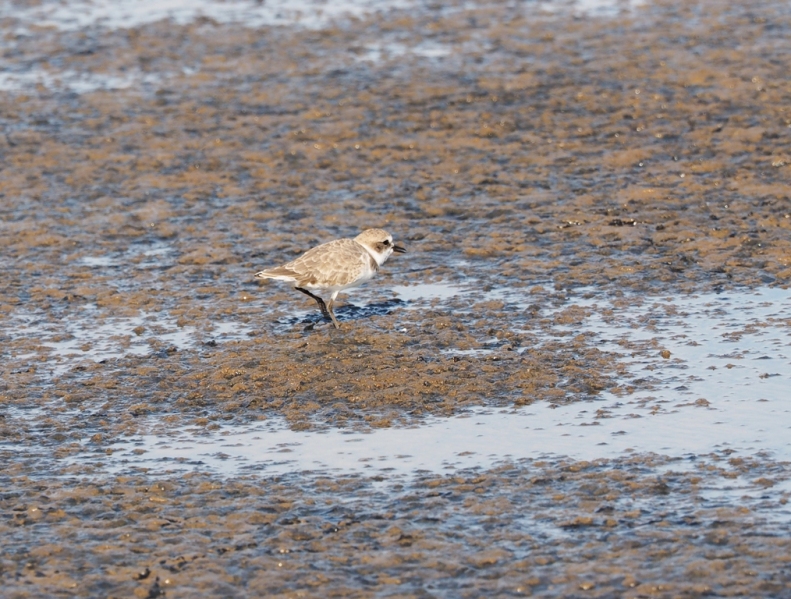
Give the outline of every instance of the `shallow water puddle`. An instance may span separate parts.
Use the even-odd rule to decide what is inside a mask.
[[[778,459],[791,459],[791,409],[773,408],[751,410],[746,405],[726,406],[722,409],[682,411],[635,419],[626,412],[631,408],[610,399],[552,409],[546,405],[516,410],[478,410],[466,415],[448,419],[432,417],[419,427],[382,429],[371,432],[348,432],[340,431],[304,432],[287,430],[277,421],[265,425],[225,428],[221,433],[211,434],[180,431],[174,436],[146,436],[136,440],[128,453],[112,457],[119,467],[171,468],[189,464],[230,474],[262,470],[269,474],[308,470],[338,470],[346,472],[386,471],[404,473],[420,470],[439,472],[455,468],[488,467],[504,460],[559,456],[588,460],[616,456],[626,452],[651,452],[673,456],[706,453],[727,448],[740,452],[771,451]],[[594,420],[596,409],[607,407],[614,415],[604,421]]]
[[[163,314],[142,312],[139,316],[124,318],[109,318],[97,320],[98,310],[93,306],[88,306],[82,312],[60,322],[43,322],[31,313],[18,313],[14,315],[13,338],[26,340],[24,345],[15,344],[10,354],[10,358],[23,359],[46,354],[54,375],[62,374],[84,359],[99,361],[120,357],[124,355],[146,355],[152,352],[152,341],[182,349],[190,343],[189,338],[196,330],[192,327],[177,327],[175,319]],[[30,348],[32,352],[21,354],[15,352]]]
[[[78,30],[94,26],[101,26],[111,29],[136,27],[166,19],[185,24],[200,18],[211,19],[220,23],[238,23],[251,28],[275,25],[297,25],[309,28],[327,27],[333,19],[353,17],[358,18],[379,11],[417,7],[421,4],[412,0],[347,0],[332,2],[320,0],[269,0],[265,2],[254,0],[74,0],[67,2],[41,3],[25,8],[13,5],[0,8],[0,17],[12,17],[28,23],[65,30]],[[538,10],[551,13],[575,13],[611,16],[622,10],[627,10],[643,4],[638,0],[575,0],[570,2],[546,1],[538,3]],[[453,6],[445,10],[454,10]],[[528,5],[527,10],[534,9]]]
[[[409,54],[420,57],[432,59],[443,58],[451,54],[453,48],[449,45],[445,45],[430,41],[424,41],[410,47],[400,43],[395,42],[367,44],[364,49],[355,59],[361,61],[379,62],[389,59],[399,58]]]
[[[616,15],[622,11],[630,11],[645,4],[644,0],[573,0],[569,1],[540,1],[538,5],[540,9],[551,13],[561,12],[570,12],[581,15],[608,17]]]
[[[1,355],[9,362],[33,361],[43,368],[48,368],[54,376],[60,375],[86,360],[98,362],[128,355],[148,355],[162,349],[173,348],[180,350],[195,346],[203,338],[221,342],[239,338],[247,334],[249,327],[237,322],[214,322],[210,324],[211,330],[202,334],[193,326],[179,326],[175,318],[164,312],[141,312],[138,316],[126,317],[102,317],[95,306],[89,305],[57,322],[41,320],[35,313],[19,312],[13,314],[10,322],[9,333],[16,343],[8,345]]]
[[[372,1],[366,0],[344,0],[340,2],[327,2],[315,0],[269,0],[265,2],[250,0],[74,0],[61,3],[44,3],[26,8],[12,7],[0,10],[0,16],[12,16],[23,21],[65,30],[79,30],[94,26],[99,26],[111,29],[139,27],[146,24],[168,19],[184,25],[201,17],[223,23],[239,23],[252,28],[273,25],[298,25],[309,28],[320,28],[328,25],[333,19],[351,16],[359,18],[376,11],[409,6],[415,3],[401,0]]]
[[[399,298],[407,302],[412,302],[416,307],[431,303],[437,300],[444,301],[456,298],[462,299],[464,303],[470,305],[474,302],[483,301],[507,301],[518,304],[524,304],[524,295],[521,295],[521,290],[517,291],[507,288],[495,288],[483,287],[477,281],[466,283],[458,283],[438,282],[413,285],[393,285],[388,288],[400,297]]]
[[[462,286],[441,282],[439,283],[429,283],[417,285],[399,285],[391,286],[390,290],[398,295],[400,299],[409,302],[415,302],[437,300],[446,300],[461,295],[465,291]]]
[[[145,74],[139,71],[121,74],[79,72],[74,70],[52,71],[43,68],[35,67],[23,72],[0,72],[0,90],[15,91],[23,91],[41,86],[48,89],[71,92],[82,94],[102,90],[119,90],[128,89],[134,86],[159,84],[163,77],[158,74]]]
[[[50,27],[65,32],[85,30],[98,27],[113,30],[139,27],[165,20],[184,25],[202,19],[221,24],[235,23],[250,28],[273,26],[293,26],[314,29],[326,28],[339,19],[362,19],[374,13],[395,10],[422,10],[450,12],[460,9],[453,6],[426,5],[412,0],[394,0],[325,2],[321,0],[278,0],[263,2],[255,0],[72,0],[65,2],[45,2],[25,7],[12,4],[0,5],[0,19],[8,19],[15,24],[14,36],[34,36],[38,27]],[[25,92],[41,87],[62,92],[85,93],[152,87],[181,74],[190,75],[196,71],[188,67],[177,73],[144,73],[139,70],[106,73],[93,71],[83,72],[66,69],[60,71],[33,65],[28,70],[0,72],[0,91]],[[411,56],[429,60],[442,59],[459,53],[461,48],[431,39],[409,44],[393,39],[366,44],[361,51],[355,50],[354,60],[374,63]],[[538,15],[563,17],[583,15],[611,17],[640,5],[638,0],[578,0],[567,2],[551,1],[525,5],[525,11]],[[487,42],[481,40],[465,50],[486,51]]]
[[[157,470],[206,469],[229,474],[258,471],[270,474],[309,470],[405,473],[423,470],[439,472],[461,468],[488,467],[502,461],[554,456],[586,460],[614,457],[629,452],[650,452],[677,457],[723,451],[750,455],[762,452],[777,460],[791,460],[791,303],[786,289],[766,289],[686,297],[605,300],[585,292],[579,299],[570,298],[566,306],[585,307],[589,316],[572,327],[575,333],[595,334],[603,346],[621,353],[630,370],[622,385],[626,388],[648,374],[652,384],[644,391],[602,393],[597,399],[565,405],[538,403],[519,409],[478,409],[454,418],[428,417],[420,426],[359,431],[290,431],[283,420],[273,419],[262,424],[225,427],[217,432],[189,429],[137,438],[129,448],[101,458],[102,466],[117,471],[140,468]],[[394,289],[410,301],[440,301],[471,292],[456,286],[437,284]]]

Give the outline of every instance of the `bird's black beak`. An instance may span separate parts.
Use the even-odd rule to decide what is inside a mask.
[[[406,253],[407,251],[406,249],[402,247],[397,245],[393,245],[393,251],[397,253]]]

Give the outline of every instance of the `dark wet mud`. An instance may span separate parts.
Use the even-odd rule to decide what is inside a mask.
[[[599,347],[596,337],[572,331],[587,313],[567,301],[568,290],[584,288],[627,298],[787,285],[791,274],[791,200],[789,196],[791,89],[786,60],[791,11],[785,3],[655,2],[599,18],[550,13],[528,4],[426,5],[335,22],[318,30],[293,27],[248,28],[204,18],[186,24],[164,21],[111,30],[93,25],[74,31],[35,25],[3,13],[0,46],[7,72],[48,72],[55,83],[0,90],[0,319],[0,455],[2,516],[0,578],[7,596],[264,596],[451,596],[531,593],[549,596],[782,596],[789,594],[788,525],[746,500],[714,506],[697,497],[698,482],[730,477],[722,462],[701,474],[682,474],[663,484],[651,457],[616,460],[594,466],[545,464],[404,483],[403,493],[369,478],[230,479],[212,475],[108,477],[73,470],[65,458],[99,447],[111,457],[116,440],[144,432],[153,416],[166,426],[201,426],[282,417],[294,428],[392,426],[484,405],[567,404],[610,392],[630,395],[620,354]],[[282,285],[253,281],[256,270],[284,262],[318,243],[374,226],[386,228],[410,253],[392,258],[363,291],[340,298],[338,332],[321,323],[312,301]],[[400,299],[392,288],[443,282],[463,286],[467,293],[440,301]],[[758,456],[753,481],[788,477],[788,464]],[[120,79],[134,83],[117,90],[93,82]],[[767,502],[782,506],[789,496],[767,491]],[[645,497],[637,512],[617,501]],[[92,77],[69,86],[75,72]]]
[[[389,596],[424,597],[534,596],[553,597],[785,597],[791,592],[789,494],[771,491],[783,469],[755,460],[730,459],[725,453],[691,464],[651,456],[608,462],[537,462],[445,476],[425,475],[408,484],[381,483],[382,478],[292,476],[279,478],[219,480],[201,475],[155,478],[125,476],[99,482],[79,478],[41,481],[13,472],[2,477],[15,491],[2,494],[3,578],[8,597],[54,596],[173,597],[209,596],[360,597]],[[741,476],[760,491],[755,498],[737,497]],[[715,489],[729,486],[738,490],[721,498]],[[785,524],[772,523],[772,516],[784,510]]]

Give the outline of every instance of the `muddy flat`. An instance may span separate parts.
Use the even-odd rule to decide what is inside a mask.
[[[120,2],[12,2],[0,8],[0,579],[2,597],[746,597],[791,597],[791,162],[790,7],[783,2],[409,2]],[[336,331],[308,298],[280,282],[255,280],[254,272],[288,262],[309,248],[372,227],[385,228],[409,253],[392,257],[366,285],[338,298]]]

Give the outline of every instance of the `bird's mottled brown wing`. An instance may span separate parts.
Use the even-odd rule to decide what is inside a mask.
[[[327,287],[344,286],[356,280],[369,266],[371,258],[364,248],[352,239],[343,238],[335,240],[315,247],[296,259],[282,266],[281,268],[296,273],[300,285]]]

